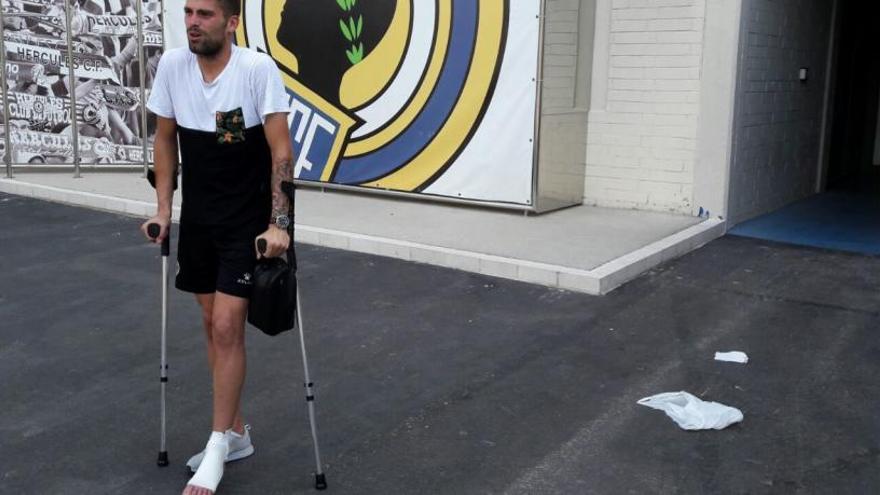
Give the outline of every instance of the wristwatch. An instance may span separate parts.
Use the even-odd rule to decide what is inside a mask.
[[[282,229],[287,229],[290,224],[290,219],[288,215],[282,214],[274,217],[272,222],[278,227]]]

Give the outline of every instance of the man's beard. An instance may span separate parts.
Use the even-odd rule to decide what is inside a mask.
[[[192,41],[188,41],[190,51],[195,54],[210,57],[217,55],[222,49],[224,40],[222,38],[214,40],[208,39],[202,34],[200,42],[198,45],[194,45]]]

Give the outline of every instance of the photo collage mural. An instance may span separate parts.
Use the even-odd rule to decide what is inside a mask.
[[[75,153],[81,165],[143,165],[145,149],[150,162],[155,122],[143,113],[142,102],[147,95],[163,49],[161,0],[142,0],[140,13],[143,39],[142,58],[138,53],[138,6],[135,0],[2,0],[3,50],[4,61],[1,81],[4,86],[5,104],[0,113],[4,164],[9,160],[14,165],[73,165]]]

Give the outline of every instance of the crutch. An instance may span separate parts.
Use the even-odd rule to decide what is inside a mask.
[[[310,378],[302,319],[300,292],[297,277],[296,288],[296,325],[299,336],[304,374],[304,384],[306,391],[305,399],[307,404],[316,465],[315,486],[316,490],[323,490],[327,488],[326,478],[322,468],[316,423],[314,385]],[[296,266],[293,238],[294,221],[293,208],[295,193],[295,188],[293,182],[282,182],[282,190],[288,196],[290,206],[289,210],[290,224],[288,228],[288,233],[290,237],[291,247],[287,252],[295,259],[289,259],[288,263]],[[259,239],[257,245],[259,252],[263,255],[267,247],[265,239]]]
[[[302,359],[304,370],[304,382],[306,390],[306,399],[307,403],[316,463],[316,474],[315,487],[319,490],[323,490],[327,488],[326,479],[322,469],[317,435],[313,388],[314,384],[310,380],[304,337],[299,287],[297,282],[296,300],[297,310],[297,325],[302,353]]]
[[[170,228],[169,233],[161,243],[162,266],[161,324],[161,347],[160,370],[160,447],[158,455],[157,464],[164,467],[169,464],[166,446],[166,385],[168,381],[167,372],[168,367],[166,349],[167,326],[168,316],[167,312],[168,294],[168,259],[170,252]],[[155,239],[161,234],[160,224],[152,223],[147,226],[149,236]]]
[[[161,314],[161,346],[160,369],[160,446],[157,461],[157,465],[164,467],[169,465],[166,443],[166,385],[168,381],[167,370],[168,370],[167,359],[168,285],[168,258],[170,254],[170,229],[161,245],[162,267]],[[154,239],[160,235],[161,228],[159,224],[152,223],[147,226],[148,235]],[[147,176],[148,181],[155,188],[155,175],[153,170],[149,170]],[[173,190],[177,189],[176,170],[173,179]]]

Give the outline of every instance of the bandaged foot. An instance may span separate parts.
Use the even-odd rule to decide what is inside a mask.
[[[231,429],[227,430],[226,434],[229,444],[229,452],[226,458],[227,463],[249,457],[254,454],[254,447],[250,435],[250,425],[244,425],[244,430],[243,434],[237,433]],[[196,472],[204,456],[204,450],[190,457],[186,464],[193,474]]]
[[[207,493],[214,494],[224,472],[224,464],[229,450],[228,437],[222,432],[213,431],[205,448],[204,457],[198,469],[195,474],[189,481],[182,495],[189,495]]]

